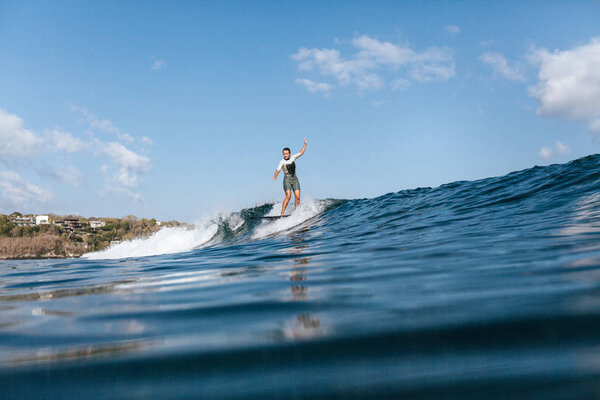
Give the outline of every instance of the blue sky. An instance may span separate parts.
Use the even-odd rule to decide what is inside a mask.
[[[316,198],[347,198],[370,197],[404,189],[499,175],[528,167],[566,161],[598,152],[600,125],[600,5],[596,2],[291,2],[37,2],[0,1],[0,212],[77,213],[86,216],[122,216],[126,214],[189,221],[218,211],[233,210],[282,197],[281,181],[270,181],[285,145],[298,152],[305,136],[309,141],[306,153],[297,163],[304,195]]]

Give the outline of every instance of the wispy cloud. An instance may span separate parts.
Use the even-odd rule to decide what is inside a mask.
[[[545,159],[549,159],[557,156],[566,155],[570,153],[570,147],[566,145],[559,141],[557,141],[554,146],[554,148],[545,146],[541,148],[538,153],[541,158]]]
[[[55,151],[63,151],[67,153],[72,153],[80,151],[88,145],[79,138],[75,137],[70,133],[58,129],[54,129],[50,134],[53,146],[52,146]]]
[[[118,165],[119,169],[115,177],[116,180],[122,184],[128,186],[133,186],[137,185],[139,176],[150,171],[151,167],[151,163],[149,158],[145,156],[137,154],[118,142],[112,142],[105,144],[98,142],[98,146],[103,146],[103,153],[114,161]]]
[[[89,125],[90,129],[114,135],[120,140],[130,143],[134,142],[134,137],[128,133],[121,131],[117,126],[107,119],[102,119],[98,117],[93,113],[82,107],[79,107],[71,104],[71,110],[81,115],[84,119]]]
[[[91,138],[82,138],[59,128],[44,131],[42,136],[25,127],[25,122],[19,117],[0,108],[0,164],[17,168],[19,172],[30,171],[45,180],[49,179],[77,187],[83,184],[84,176],[73,162],[79,158],[64,157],[75,153],[82,152],[101,158],[106,167],[105,173],[111,186],[116,187],[120,185],[128,187],[136,186],[141,176],[150,171],[152,167],[149,157],[139,153],[130,147],[137,143],[140,150],[152,145],[152,140],[144,136],[137,139],[121,130],[107,119],[101,119],[84,108],[72,106],[72,110],[83,116],[90,129]],[[20,208],[45,202],[53,197],[52,192],[22,178],[17,171],[4,171],[0,177],[0,206],[12,206]],[[96,130],[116,136],[119,140],[102,141],[93,135]],[[142,199],[140,194],[133,193],[128,196],[123,196],[138,202]],[[131,146],[121,143],[120,139],[125,139]],[[126,193],[129,189],[122,188],[121,193]]]
[[[313,93],[322,92],[327,96],[331,89],[332,85],[322,82],[315,82],[308,79],[303,78],[301,79],[296,79],[295,83],[303,86],[307,88],[307,90]]]
[[[453,34],[457,34],[461,32],[461,28],[455,25],[449,25],[447,26],[446,27],[446,31]]]
[[[5,161],[16,158],[23,157],[29,157],[41,151],[45,143],[45,139],[24,127],[23,120],[16,115],[11,114],[0,108],[0,160]]]
[[[480,41],[478,45],[481,47],[488,47],[493,45],[494,43],[495,45],[495,40],[493,39],[486,39],[488,40],[484,40]]]
[[[437,64],[417,64],[410,72],[410,76],[414,79],[421,82],[429,82],[435,80],[446,80],[450,78],[454,75],[454,65],[449,66]]]
[[[530,58],[534,64],[539,67],[538,82],[529,88],[529,92],[539,103],[538,114],[564,118],[574,121],[587,123],[590,131],[595,134],[600,134],[600,38],[592,38],[589,43],[566,50],[556,50],[551,52],[543,48],[534,50]]]
[[[166,62],[162,60],[156,60],[153,62],[152,69],[153,70],[159,70],[166,66]]]
[[[407,45],[401,45],[379,40],[364,35],[355,38],[351,41],[354,51],[350,56],[344,57],[339,49],[300,48],[291,58],[298,62],[298,69],[305,73],[316,73],[322,77],[329,78],[331,82],[320,82],[329,85],[329,91],[336,85],[343,86],[353,85],[360,91],[381,89],[386,86],[385,81],[386,75],[396,82],[400,79],[410,79],[423,82],[438,81],[444,81],[454,76],[454,63],[452,53],[449,48],[439,47],[432,47],[420,52],[414,50]],[[304,86],[309,90],[315,88],[306,82]],[[313,84],[317,82],[302,77]]]
[[[395,79],[392,83],[392,89],[395,90],[406,90],[411,84],[411,82],[409,80],[401,78],[397,78],[399,79]]]
[[[0,208],[4,210],[17,209],[26,206],[44,203],[53,198],[53,194],[50,190],[44,189],[23,179],[19,174],[13,171],[4,171],[0,173],[0,185],[1,191],[0,204]]]
[[[525,77],[520,68],[517,64],[510,65],[506,59],[502,54],[495,52],[489,52],[481,55],[479,58],[482,62],[490,66],[494,72],[495,75],[514,81],[524,81]]]
[[[123,198],[130,200],[137,203],[144,203],[144,197],[139,193],[132,192],[131,190],[125,188],[114,186],[106,186],[101,190],[100,189],[99,194],[105,197],[117,196]]]

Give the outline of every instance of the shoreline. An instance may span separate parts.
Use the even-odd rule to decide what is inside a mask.
[[[24,215],[18,212],[14,212],[9,215],[0,214],[0,260],[33,260],[79,258],[84,254],[103,250],[124,241],[148,237],[165,227],[189,227],[190,225],[176,221],[161,222],[154,219],[138,218],[132,215],[121,218],[87,218],[72,215],[60,216],[55,214],[41,215],[30,214]]]

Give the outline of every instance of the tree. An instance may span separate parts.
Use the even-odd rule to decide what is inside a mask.
[[[11,236],[10,234],[12,230],[15,226],[14,224],[8,216],[2,215],[0,218],[0,235],[3,236]]]

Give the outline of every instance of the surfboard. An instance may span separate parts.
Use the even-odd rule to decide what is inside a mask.
[[[252,218],[256,219],[262,219],[273,220],[282,218],[290,216],[288,215],[284,215],[282,216],[271,216],[255,217]]]

